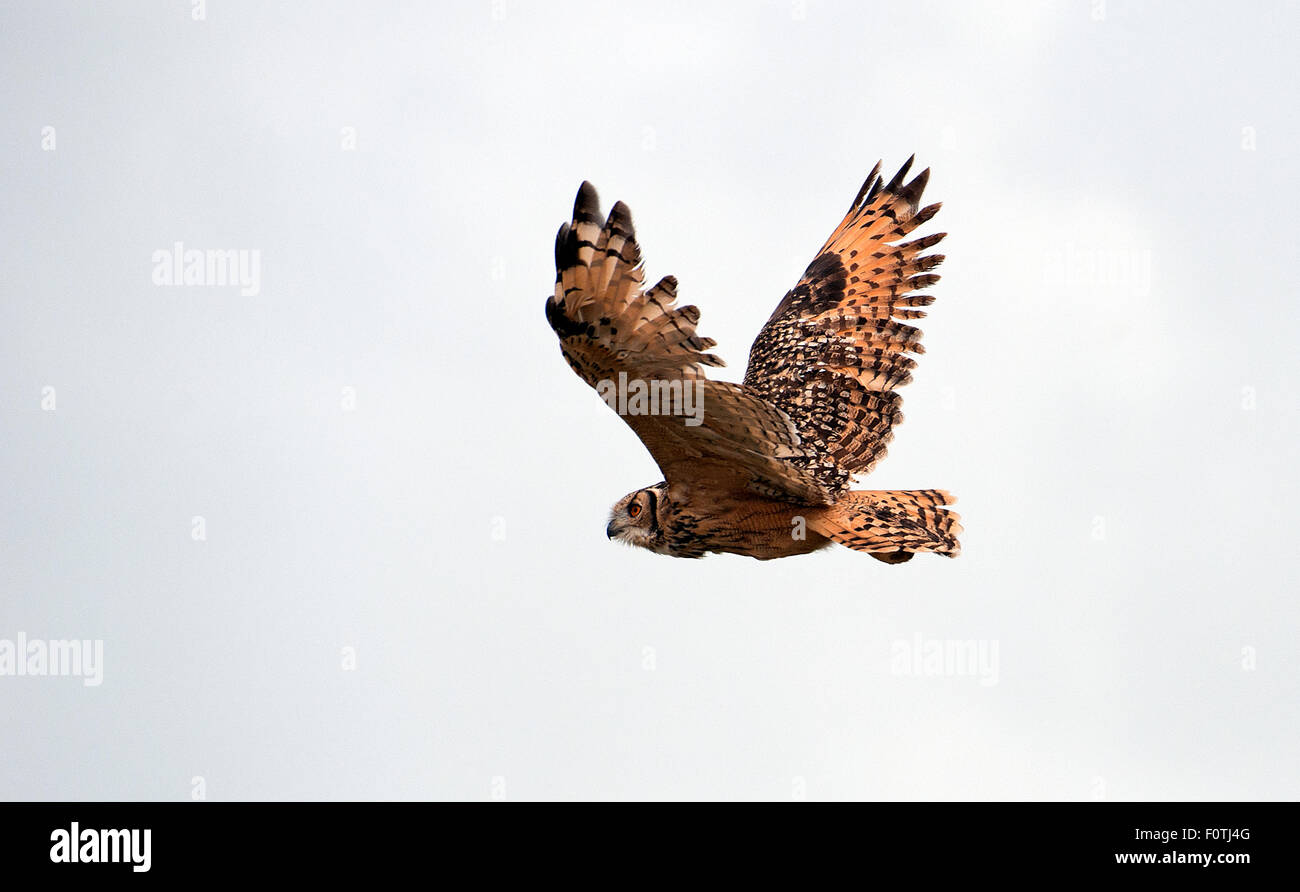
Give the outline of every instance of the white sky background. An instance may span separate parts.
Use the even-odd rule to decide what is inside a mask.
[[[0,14],[0,418],[0,637],[103,639],[105,681],[0,676],[0,797],[188,799],[197,775],[211,798],[747,798],[1300,798],[1300,621],[1294,560],[1297,339],[1294,184],[1299,177],[1295,6],[1163,3],[949,4],[766,3],[634,10],[615,4],[269,4],[213,1],[197,22],[188,3],[6,4]],[[844,549],[768,563],[727,556],[680,562],[605,541],[608,506],[661,476],[634,436],[566,367],[542,311],[553,281],[552,240],[582,178],[632,207],[651,279],[673,272],[738,381],[752,337],[842,215],[875,160],[891,172],[914,151],[944,209],[927,231],[950,231],[921,361],[891,453],[863,488],[949,488],[961,499],[965,554],[890,567]],[[151,253],[174,244],[261,251],[261,292],[153,285]],[[997,643],[996,685],[971,676],[907,677],[890,671],[894,645],[916,637]],[[341,150],[341,128],[356,127],[357,151]],[[206,518],[207,541],[191,539],[192,516]],[[341,648],[356,648],[357,670],[341,670]],[[342,388],[355,387],[357,410],[341,411]]]

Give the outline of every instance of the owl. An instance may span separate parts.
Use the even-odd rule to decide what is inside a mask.
[[[628,207],[620,201],[602,218],[596,189],[585,181],[578,191],[571,220],[560,227],[555,244],[556,282],[544,310],[569,365],[638,434],[665,478],[628,494],[614,504],[605,534],[611,539],[673,557],[698,558],[710,553],[730,553],[765,560],[808,553],[838,543],[894,565],[920,552],[957,556],[961,530],[950,493],[940,489],[877,491],[852,489],[854,477],[869,472],[885,454],[894,426],[902,421],[898,388],[908,382],[922,348],[920,330],[911,324],[934,299],[920,292],[937,282],[942,255],[925,252],[943,240],[945,232],[903,240],[937,214],[940,204],[919,207],[929,170],[907,181],[911,158],[886,183],[877,163],[843,218],[794,287],[782,298],[753,343],[742,384],[707,378],[704,368],[723,366],[712,339],[697,334],[698,307],[677,305],[677,279],[668,275],[647,290],[641,253]]]

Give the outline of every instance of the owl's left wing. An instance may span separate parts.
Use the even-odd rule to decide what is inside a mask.
[[[546,305],[546,318],[559,338],[563,354],[574,371],[600,394],[638,435],[670,483],[704,483],[717,488],[741,490],[816,504],[830,503],[829,492],[806,466],[817,461],[808,452],[790,416],[766,399],[739,385],[707,379],[703,367],[724,365],[718,357],[706,351],[716,342],[695,333],[700,311],[694,306],[676,306],[676,280],[670,275],[646,291],[641,256],[628,207],[619,201],[602,223],[596,190],[585,181],[577,194],[572,220],[559,228],[555,250],[557,274],[555,292]]]

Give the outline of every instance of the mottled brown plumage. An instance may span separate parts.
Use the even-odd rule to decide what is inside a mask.
[[[648,290],[629,210],[619,201],[602,222],[595,188],[583,182],[570,220],[556,236],[556,286],[545,312],[571,367],[612,405],[639,436],[666,477],[664,482],[626,495],[613,509],[607,535],[661,553],[684,558],[724,551],[766,559],[810,552],[836,541],[892,564],[908,560],[915,551],[957,555],[960,527],[943,490],[873,492],[849,490],[853,477],[875,467],[902,416],[896,388],[910,381],[922,332],[903,321],[921,318],[933,297],[913,293],[939,280],[931,271],[944,257],[921,253],[941,241],[943,233],[901,241],[938,211],[939,204],[918,208],[929,170],[905,183],[911,158],[887,184],[874,168],[843,220],[756,337],[742,385],[707,379],[703,367],[724,365],[710,350],[715,342],[697,334],[698,308],[676,305],[676,280],[670,275]]]

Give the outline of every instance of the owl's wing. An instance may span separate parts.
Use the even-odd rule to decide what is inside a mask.
[[[878,162],[845,216],[792,290],[786,294],[752,345],[744,384],[784,411],[794,422],[806,447],[815,447],[834,467],[815,471],[830,490],[843,491],[855,474],[868,472],[885,453],[894,426],[903,420],[897,388],[909,382],[916,361],[908,354],[922,354],[921,331],[903,321],[921,318],[933,297],[912,293],[936,283],[940,276],[929,273],[944,256],[921,254],[945,238],[943,232],[904,242],[903,238],[938,213],[939,203],[917,210],[928,178],[928,169],[904,185],[911,157],[887,184],[882,179]]]
[[[555,248],[557,276],[554,296],[546,302],[546,318],[558,336],[567,363],[636,431],[669,482],[696,482],[826,505],[831,499],[818,478],[801,466],[811,459],[791,418],[767,400],[739,385],[706,379],[703,367],[724,365],[718,357],[706,351],[716,343],[696,334],[697,307],[676,305],[676,281],[671,275],[645,291],[643,268],[629,210],[619,201],[602,224],[596,190],[585,181],[577,194],[572,221],[560,227]]]

